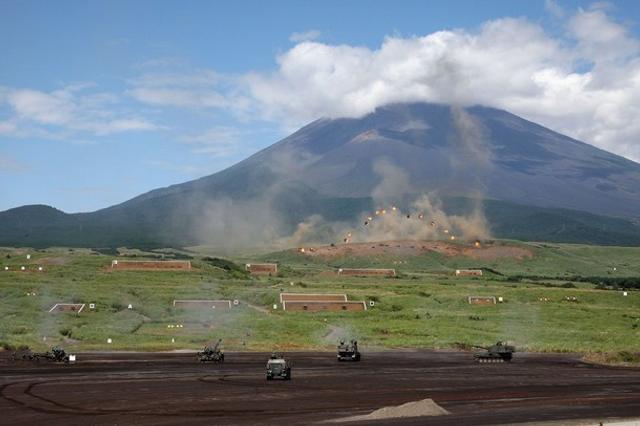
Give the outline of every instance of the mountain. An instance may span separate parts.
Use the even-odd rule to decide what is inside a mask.
[[[519,239],[630,245],[640,244],[640,164],[631,161],[560,134],[502,110],[479,106],[462,109],[445,105],[417,103],[384,106],[361,118],[322,119],[309,124],[286,138],[221,172],[196,180],[151,191],[118,205],[90,213],[67,214],[47,206],[25,206],[0,213],[0,244],[36,246],[181,246],[199,244],[242,246],[271,241],[293,232],[298,224],[313,215],[321,215],[326,223],[354,223],[363,212],[371,211],[382,203],[391,202],[404,207],[424,193],[439,199],[448,213],[466,212],[481,198],[493,236]]]

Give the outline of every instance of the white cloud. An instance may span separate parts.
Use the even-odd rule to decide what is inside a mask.
[[[0,121],[0,136],[4,135],[8,135],[14,133],[16,130],[16,124],[10,121]]]
[[[232,94],[232,87],[231,82],[232,78],[220,75],[212,71],[202,70],[197,70],[189,73],[182,73],[170,72],[145,74],[131,82],[132,87],[127,93],[140,102],[152,105],[161,106],[195,108],[222,108],[233,107],[236,102]]]
[[[566,20],[567,35],[559,38],[550,35],[539,25],[524,19],[505,18],[487,22],[477,31],[440,31],[420,37],[387,37],[378,49],[311,42],[301,42],[278,57],[276,70],[271,73],[253,73],[245,76],[246,90],[263,117],[281,122],[299,124],[321,117],[357,117],[373,111],[376,107],[393,102],[427,101],[467,105],[481,104],[505,109],[569,135],[636,160],[640,160],[640,131],[637,118],[640,114],[640,64],[639,41],[631,35],[628,28],[611,19],[601,7],[578,11]]]
[[[563,8],[554,0],[545,0],[545,8],[553,17],[557,18],[561,18],[564,16],[565,12]]]
[[[235,153],[242,140],[243,133],[238,129],[232,127],[222,126],[218,126],[209,129],[203,133],[182,137],[181,142],[191,146],[194,153],[201,154],[205,154],[212,157],[225,157]]]
[[[600,4],[568,14],[553,0],[547,0],[546,9],[564,24],[565,32],[560,36],[550,34],[540,25],[523,18],[506,18],[489,21],[474,31],[450,30],[412,37],[388,36],[378,48],[344,45],[332,45],[311,40],[317,35],[313,32],[293,34],[292,39],[301,41],[277,57],[275,70],[268,72],[251,72],[240,75],[224,75],[211,71],[148,73],[132,82],[129,94],[139,101],[151,105],[230,113],[244,120],[268,120],[290,130],[320,117],[360,117],[387,103],[422,101],[465,105],[480,104],[505,109],[573,137],[636,160],[640,160],[640,70],[640,42],[627,27],[608,16],[608,6]],[[209,136],[200,135],[201,149],[224,155],[236,142],[224,128],[216,128]],[[38,112],[44,117],[55,120],[55,115],[47,109]]]
[[[185,164],[178,164],[165,160],[149,160],[144,163],[152,166],[161,168],[165,170],[191,176],[200,176],[211,172],[212,171],[208,168],[195,165]]]
[[[308,31],[300,32],[295,32],[290,35],[289,40],[293,42],[297,43],[305,41],[310,41],[318,39],[322,33],[318,30],[313,29]]]
[[[11,157],[4,155],[0,154],[0,172],[7,173],[19,173],[25,171],[26,169],[25,165]]]
[[[160,128],[147,120],[124,110],[119,104],[119,98],[113,94],[88,91],[94,86],[90,84],[67,85],[61,89],[47,92],[26,88],[14,88],[4,87],[0,88],[0,107],[4,107],[11,119],[0,123],[0,135],[22,137],[41,137],[47,139],[72,139],[82,135],[91,135],[100,136],[129,131],[153,130]]]

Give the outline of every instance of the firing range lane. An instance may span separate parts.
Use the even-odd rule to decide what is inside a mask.
[[[224,364],[199,364],[193,353],[94,353],[78,354],[78,363],[70,365],[8,361],[7,355],[0,358],[0,409],[5,423],[92,424],[134,423],[139,424],[199,424],[204,420],[224,424],[302,424],[368,413],[379,408],[430,398],[452,413],[447,416],[377,421],[373,423],[434,424],[488,424],[580,418],[640,417],[640,370],[588,365],[569,355],[518,354],[511,364],[475,364],[468,353],[407,351],[364,353],[361,363],[338,363],[334,353],[288,353],[293,364],[292,381],[266,381],[264,375],[267,353],[226,353]]]

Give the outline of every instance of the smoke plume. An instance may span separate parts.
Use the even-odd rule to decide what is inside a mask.
[[[381,157],[374,161],[372,167],[379,180],[370,195],[375,207],[374,211],[364,212],[352,223],[328,221],[315,211],[292,227],[282,208],[295,210],[298,202],[298,212],[305,211],[305,191],[297,192],[296,177],[304,176],[305,166],[313,162],[317,156],[300,151],[279,148],[274,154],[266,153],[261,162],[267,169],[270,182],[248,180],[248,185],[264,189],[242,199],[223,197],[205,203],[201,210],[201,219],[195,225],[197,238],[204,243],[230,253],[245,249],[281,249],[316,243],[378,241],[401,239],[473,240],[490,238],[490,233],[483,207],[486,180],[492,168],[492,155],[486,140],[486,132],[482,125],[462,107],[452,106],[451,111],[452,130],[446,141],[451,155],[449,159],[452,177],[448,187],[465,189],[463,193],[444,193],[423,191],[412,183],[410,174],[389,158]],[[463,195],[472,201],[465,214],[448,214],[444,207],[446,200],[452,196]]]

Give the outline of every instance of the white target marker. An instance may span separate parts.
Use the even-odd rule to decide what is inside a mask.
[[[375,302],[373,301],[369,301],[369,305],[372,307],[376,306],[375,305]]]
[[[133,309],[133,308],[132,304],[129,304],[128,307],[128,309]]]
[[[9,269],[8,265],[7,267],[6,265],[4,268],[5,271],[8,271]]]
[[[26,268],[23,266],[21,266],[21,271],[25,271]]]
[[[90,309],[95,309],[95,305],[94,303],[90,303],[89,306]]]
[[[239,301],[236,299],[233,300],[233,305],[237,306],[238,304],[239,306]]]
[[[626,297],[628,294],[627,290],[626,292],[625,290],[623,293],[623,297],[624,295]]]
[[[276,310],[278,309],[278,305],[277,304],[273,304],[273,309]]]
[[[38,271],[42,272],[43,271],[43,267],[39,266],[41,267],[38,267]]]
[[[26,257],[27,260],[30,260],[31,259],[31,255],[29,254],[27,254]]]
[[[110,338],[108,338],[107,341],[108,344],[111,344],[112,343],[112,339]]]
[[[172,338],[171,341],[173,343],[175,343],[175,338]]]

